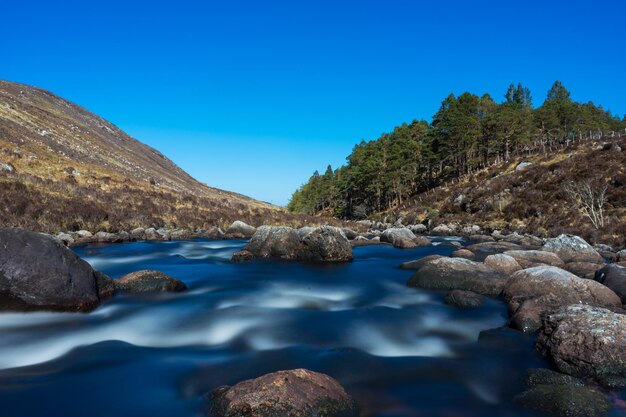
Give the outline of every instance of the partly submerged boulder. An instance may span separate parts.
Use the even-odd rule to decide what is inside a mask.
[[[303,369],[296,369],[271,373],[257,378],[241,382],[232,387],[226,386],[218,388],[210,393],[211,405],[211,415],[218,417],[252,416],[259,417],[354,417],[358,415],[356,404],[336,380],[327,375]]]
[[[552,359],[559,370],[568,374],[579,377],[626,376],[626,315],[618,314],[603,308],[581,305],[570,305],[546,316],[544,320],[544,325],[538,339],[537,346],[542,353]]]
[[[151,270],[140,270],[126,275],[114,281],[116,290],[127,292],[180,292],[186,290],[187,286],[181,281],[166,274],[159,271]]]
[[[542,250],[555,253],[565,262],[581,262],[604,263],[603,257],[590,245],[582,238],[574,235],[562,234],[556,238],[546,239]]]
[[[407,285],[421,288],[445,290],[453,290],[457,289],[471,291],[485,295],[498,295],[502,290],[507,280],[507,276],[494,270],[488,266],[484,264],[461,258],[452,258],[442,257],[430,261],[421,266],[409,281]]]
[[[90,311],[100,304],[97,281],[97,272],[87,263],[53,237],[16,228],[0,228],[0,290],[0,297],[8,301],[0,303],[0,309],[24,309],[74,311]]]

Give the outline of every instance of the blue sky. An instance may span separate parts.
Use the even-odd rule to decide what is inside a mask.
[[[626,114],[626,37],[622,29],[626,8],[622,1],[392,1],[215,1],[135,2],[131,0],[99,2],[6,2],[1,6],[0,45],[0,78],[44,87],[106,118],[140,140],[160,150],[195,177],[208,184],[284,205],[293,191],[317,169],[323,171],[328,163],[339,166],[360,139],[373,139],[403,122],[432,116],[447,93],[469,91],[501,99],[509,83],[521,81],[531,89],[536,104],[540,104],[553,81],[559,78],[579,101],[592,100],[621,115]]]

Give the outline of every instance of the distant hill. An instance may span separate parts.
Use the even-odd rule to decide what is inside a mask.
[[[283,209],[242,195],[206,186],[193,178],[158,151],[134,139],[109,122],[79,106],[42,89],[6,81],[0,81],[0,226],[15,226],[50,232],[81,229],[118,231],[138,227],[180,227],[189,228],[222,226],[238,218],[253,224],[270,223],[300,223],[304,218],[287,214]]]

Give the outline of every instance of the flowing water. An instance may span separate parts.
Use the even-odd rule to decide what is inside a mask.
[[[139,269],[156,269],[183,280],[190,289],[185,293],[118,295],[90,314],[50,313],[0,313],[0,411],[1,416],[91,417],[120,416],[199,416],[207,411],[203,394],[214,388],[282,369],[305,368],[329,374],[340,381],[361,406],[361,416],[532,416],[510,404],[511,397],[522,390],[522,377],[526,368],[547,365],[532,350],[533,339],[510,330],[490,331],[479,338],[479,332],[506,324],[506,307],[502,301],[490,300],[482,309],[458,310],[444,304],[444,293],[407,288],[406,283],[412,272],[398,269],[399,263],[431,254],[449,255],[454,249],[446,244],[412,250],[400,250],[385,246],[356,247],[354,263],[329,265],[262,261],[231,265],[230,256],[244,246],[244,242],[199,240],[190,242],[134,243],[79,248],[75,251],[97,269],[115,278]]]

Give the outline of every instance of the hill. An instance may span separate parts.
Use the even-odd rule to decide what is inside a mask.
[[[158,151],[134,139],[109,122],[70,102],[42,89],[6,81],[0,81],[0,225],[23,227],[28,229],[49,232],[80,229],[114,231],[127,230],[137,227],[205,228],[224,225],[238,219],[254,224],[268,223],[299,224],[306,221],[304,217],[290,215],[281,208],[257,201],[242,195],[206,186],[193,178]]]

